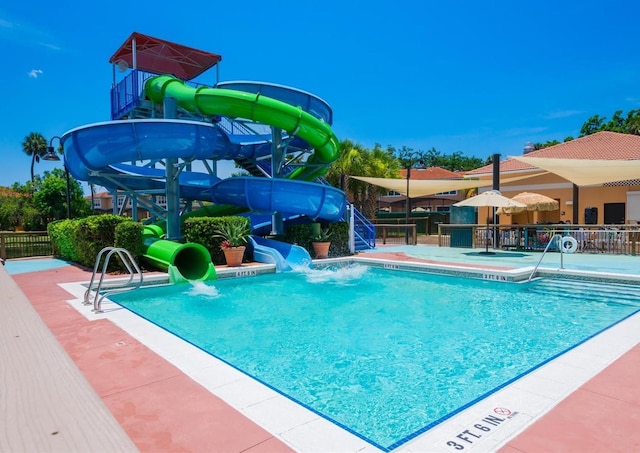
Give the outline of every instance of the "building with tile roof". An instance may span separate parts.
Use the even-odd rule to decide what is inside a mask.
[[[466,193],[459,191],[454,190],[446,192],[422,197],[411,197],[411,205],[412,211],[424,212],[435,211],[448,212],[450,205],[463,199]],[[454,172],[438,167],[429,167],[427,168],[412,168],[410,175],[410,180],[441,180],[445,179],[458,180],[463,179],[465,172]],[[400,212],[404,213],[406,208],[406,197],[399,193],[390,191],[385,195],[380,197],[378,209],[383,211],[392,212]],[[407,169],[400,169],[398,178],[403,179],[407,179]]]
[[[577,186],[569,180],[557,175],[513,158],[509,158],[500,162],[500,179],[521,176],[531,177],[502,185],[500,189],[503,195],[511,197],[523,191],[540,193],[560,201],[560,209],[556,211],[514,214],[510,216],[501,216],[500,223],[554,223],[570,221],[575,224],[624,224],[640,220],[640,171],[635,178],[611,182]],[[640,164],[640,136],[604,131],[546,148],[527,153],[525,157],[549,159],[573,159],[587,162],[587,165],[598,165],[598,161],[630,161],[629,166]],[[489,165],[465,173],[466,177],[492,178],[493,166]]]

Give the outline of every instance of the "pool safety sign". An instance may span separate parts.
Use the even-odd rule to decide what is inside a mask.
[[[488,437],[510,419],[519,413],[504,407],[495,407],[492,412],[473,423],[465,429],[454,435],[446,442],[446,446],[453,451],[460,451],[468,449],[472,447],[483,439]]]

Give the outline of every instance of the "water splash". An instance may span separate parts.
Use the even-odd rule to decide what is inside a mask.
[[[188,292],[188,296],[201,296],[213,298],[216,298],[220,296],[218,289],[214,286],[207,285],[206,283],[197,281],[195,282],[191,282],[192,288]]]
[[[333,283],[340,285],[349,285],[354,284],[364,276],[368,272],[369,268],[366,266],[358,264],[352,264],[352,265],[336,267],[329,267],[317,269],[315,268],[301,268],[297,271],[304,273],[308,283],[317,284]]]

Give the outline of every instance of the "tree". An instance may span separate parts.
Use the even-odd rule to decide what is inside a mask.
[[[559,141],[555,140],[547,140],[547,142],[543,143],[535,143],[534,145],[534,149],[537,150],[538,150],[554,146],[560,143]]]
[[[382,148],[379,144],[375,144],[373,149],[369,150],[360,144],[355,143],[348,139],[340,142],[340,151],[338,159],[331,165],[325,177],[333,186],[338,187],[345,192],[352,203],[367,217],[373,217],[376,210],[378,195],[384,193],[384,189],[372,185],[351,177],[352,176],[380,177],[391,178],[398,177],[399,165],[391,150]]]
[[[365,166],[367,169],[367,174],[373,177],[385,178],[396,177],[400,168],[399,163],[389,149],[385,150],[377,143],[366,157]],[[377,209],[377,202],[380,195],[386,194],[387,190],[377,186],[368,185],[366,189],[366,194],[363,199],[362,213],[369,218],[373,218]]]
[[[588,119],[583,125],[580,130],[581,136],[585,136],[601,131],[604,126],[606,118],[598,115],[594,115]]]
[[[366,183],[350,178],[351,175],[365,176],[363,165],[363,156],[366,150],[362,145],[353,143],[351,140],[347,139],[340,142],[340,146],[338,159],[332,163],[325,176],[331,185],[338,187],[346,193],[352,196],[352,201],[356,203],[356,198],[359,193],[359,187]]]
[[[443,154],[433,147],[425,152],[420,150],[416,151],[408,147],[404,146],[399,150],[389,147],[398,158],[402,168],[406,168],[409,163],[409,157],[414,164],[419,159],[425,167],[439,167],[451,171],[469,171],[480,167],[488,163],[488,159],[484,160],[475,156],[469,157],[464,155],[461,151],[457,151],[449,155]]]
[[[20,225],[21,217],[21,195],[17,192],[7,190],[0,192],[0,230],[13,230]]]
[[[32,132],[27,136],[26,136],[22,144],[22,148],[25,153],[32,158],[31,163],[31,180],[33,183],[34,177],[34,166],[35,162],[39,162],[41,157],[45,155],[47,150],[47,142],[45,138],[42,134],[36,132]]]
[[[56,168],[49,172],[45,172],[43,180],[36,189],[34,196],[34,202],[46,223],[55,220],[67,218],[67,194],[66,173],[64,169]],[[89,203],[84,197],[84,194],[81,186],[73,177],[69,176],[69,185],[72,217],[82,217],[88,215],[91,211]]]
[[[590,117],[582,126],[580,130],[580,137],[603,131],[609,131],[629,134],[640,135],[640,112],[639,108],[634,110],[630,110],[624,118],[622,114],[622,110],[616,110],[609,121],[604,117],[597,115]]]

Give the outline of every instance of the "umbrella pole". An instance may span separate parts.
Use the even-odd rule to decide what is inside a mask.
[[[479,252],[479,254],[486,255],[492,255],[496,253],[492,251],[490,253],[489,248],[489,237],[490,219],[491,218],[487,217],[487,221],[485,235],[485,252]]]
[[[490,225],[489,221],[489,217],[487,217],[487,226],[485,234],[485,248],[486,246],[485,253],[488,254],[489,252],[488,248],[489,234],[489,225]]]

